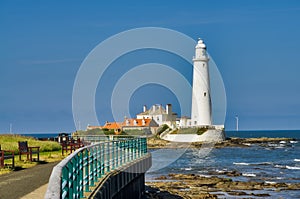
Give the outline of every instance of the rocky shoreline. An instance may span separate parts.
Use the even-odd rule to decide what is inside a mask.
[[[147,187],[146,194],[146,198],[150,198],[152,199],[157,198],[161,199],[174,198],[196,199],[225,197],[227,195],[232,196],[230,197],[238,196],[250,198],[255,196],[255,198],[259,197],[263,198],[272,196],[265,190],[270,190],[278,192],[284,190],[300,190],[300,183],[296,183],[292,184],[288,183],[278,183],[260,182],[250,181],[246,182],[242,181],[234,181],[230,178],[213,176],[209,177],[193,174],[170,174],[166,176],[163,175],[150,182],[146,182]],[[235,176],[242,174],[234,173]],[[258,192],[256,191],[261,190]]]
[[[222,142],[212,143],[215,148],[230,147],[249,147],[254,144],[262,146],[272,146],[272,144],[277,145],[275,144],[287,143],[295,141],[295,139],[291,138],[272,138],[262,137],[260,138],[228,138],[224,141]],[[207,143],[198,142],[188,143],[178,143],[168,141],[153,137],[147,139],[147,145],[149,149],[170,148],[184,148],[189,147],[198,148],[203,146]]]
[[[300,191],[300,183],[269,182],[268,180],[256,181],[249,179],[249,181],[241,181],[230,179],[244,175],[236,170],[230,171],[225,171],[219,172],[210,172],[207,177],[196,174],[173,174],[163,175],[150,181],[146,182],[146,194],[145,198],[152,199],[177,199],[182,198],[191,199],[214,198],[233,198],[237,197],[242,198],[272,198],[271,193],[289,190]],[[232,147],[247,147],[258,146],[267,147],[271,149],[283,145],[287,146],[297,141],[291,138],[267,138],[263,137],[261,138],[229,138],[222,142],[217,143],[213,143],[213,145],[207,145],[209,147],[219,148]],[[195,148],[205,147],[206,143],[176,143],[163,140],[156,138],[148,138],[147,143],[149,149],[172,148],[184,148],[188,147]]]

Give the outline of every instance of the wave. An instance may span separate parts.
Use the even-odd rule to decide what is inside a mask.
[[[242,143],[242,144],[247,146],[251,146],[251,143]]]
[[[265,181],[266,184],[276,184],[276,182],[270,181]]]
[[[299,142],[297,141],[292,141],[294,140],[290,141],[290,143],[294,144]]]
[[[252,163],[238,162],[233,162],[234,165],[243,165],[247,166],[252,165],[250,166],[261,165],[271,165],[274,163],[270,162],[260,162]]]
[[[273,167],[280,168],[286,168],[286,166],[282,165],[276,165]]]
[[[215,171],[218,173],[224,173],[226,171],[217,169]]]
[[[276,148],[277,149],[281,149],[285,147],[281,145],[274,148]]]
[[[300,170],[300,167],[286,166],[287,169],[298,170]]]
[[[300,162],[300,159],[293,159],[295,160],[293,161]]]
[[[256,177],[256,174],[252,173],[242,173],[242,176],[251,177]]]
[[[252,163],[251,165],[272,165],[274,163],[270,162],[260,162],[256,163]]]
[[[249,163],[239,162],[233,162],[234,165],[247,165],[245,166],[251,165]]]
[[[278,145],[279,144],[268,143],[268,146],[271,147],[277,147]]]

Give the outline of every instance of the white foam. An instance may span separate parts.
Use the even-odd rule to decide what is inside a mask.
[[[234,165],[245,165],[246,166],[251,165],[249,163],[239,162],[233,162]]]
[[[216,169],[216,172],[219,173],[223,173],[227,171],[227,169],[221,169],[223,170]]]
[[[273,147],[279,146],[277,145],[279,144],[275,144],[269,143],[268,146]]]
[[[281,165],[275,165],[276,168],[287,168],[285,166]]]
[[[286,166],[287,169],[298,170],[300,170],[300,167]]]
[[[242,173],[242,176],[252,177],[256,177],[256,174],[250,173]]]
[[[251,146],[251,143],[243,143],[243,145],[250,146]]]
[[[293,159],[295,160],[293,161],[300,162],[300,159]]]
[[[210,178],[211,176],[210,175],[200,174],[198,175],[201,177]]]
[[[294,140],[290,141],[290,143],[298,143],[298,141],[292,141]]]
[[[276,182],[270,181],[265,181],[266,184],[276,184]]]
[[[233,162],[233,164],[238,165],[247,165],[245,166],[252,165],[270,165],[273,163],[271,162],[256,162],[252,163],[238,162]]]
[[[183,169],[187,171],[189,171],[193,169],[190,167],[188,168]]]
[[[287,143],[285,142],[287,141],[281,141],[278,143],[283,144]]]
[[[273,163],[271,162],[259,162],[255,163],[252,163],[252,165],[271,165]]]

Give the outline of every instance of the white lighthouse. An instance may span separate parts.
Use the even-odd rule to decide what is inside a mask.
[[[210,89],[209,66],[209,58],[206,51],[206,46],[203,41],[204,40],[199,39],[197,44],[195,48],[195,55],[193,59],[193,84],[192,97],[192,101],[191,120],[192,126],[212,125],[212,117],[211,96]]]

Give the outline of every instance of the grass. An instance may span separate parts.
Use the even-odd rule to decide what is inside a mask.
[[[18,141],[26,141],[28,142],[28,146],[40,146],[40,151],[42,152],[59,151],[61,148],[60,144],[56,142],[52,141],[40,141],[32,137],[29,137],[17,135],[10,135],[6,134],[8,135],[0,135],[0,141],[1,149],[4,150],[12,150],[18,153]]]
[[[10,150],[15,151],[15,168],[13,169],[10,167],[1,168],[0,171],[0,175],[3,174],[8,173],[14,170],[20,170],[32,167],[37,165],[38,164],[44,164],[50,162],[54,162],[59,161],[65,158],[65,156],[62,156],[61,151],[61,147],[59,143],[52,141],[40,141],[31,137],[27,137],[18,135],[0,135],[0,141],[1,149],[4,150]],[[19,160],[18,149],[18,141],[26,141],[28,142],[28,146],[40,146],[40,161],[38,162],[31,162],[26,160],[26,155],[22,155],[22,159],[21,161]],[[9,160],[5,160],[5,164],[11,164],[12,160],[8,159]],[[32,158],[36,158],[36,154],[34,154]]]
[[[166,124],[165,124],[161,126],[160,126],[157,131],[157,134],[158,136],[170,127]]]
[[[182,128],[177,131],[171,134],[194,134],[201,135],[207,131],[209,129],[202,127],[200,128]]]

